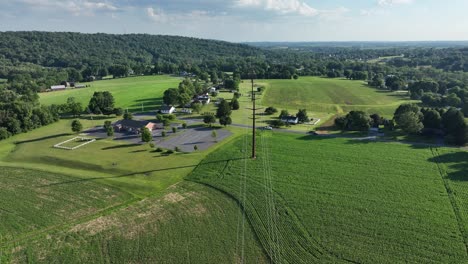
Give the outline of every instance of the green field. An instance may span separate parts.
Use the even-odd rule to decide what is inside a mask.
[[[259,137],[259,158],[255,161],[248,160],[242,150],[250,147],[240,139],[209,155],[189,178],[195,181],[204,183],[229,193],[243,205],[255,231],[266,251],[273,260],[280,263],[313,263],[334,262],[375,263],[425,263],[429,262],[450,263],[465,263],[468,259],[464,237],[467,221],[463,208],[467,206],[466,183],[452,177],[450,171],[460,177],[468,174],[468,165],[466,161],[466,152],[442,149],[441,152],[450,152],[446,158],[457,156],[451,163],[447,162],[449,177],[442,177],[432,149],[393,143],[375,143],[346,139],[322,139],[311,136],[290,135],[266,132]],[[217,160],[229,160],[222,164],[212,162]],[[456,209],[458,205],[461,209],[461,217]],[[461,192],[452,191],[459,187]]]
[[[115,99],[117,107],[128,109],[133,112],[142,112],[142,103],[143,105],[143,112],[157,110],[162,103],[162,96],[165,90],[169,88],[176,88],[182,79],[168,76],[144,76],[138,77],[116,79],[99,81],[88,83],[92,87],[80,89],[73,89],[62,91],[44,93],[40,94],[40,102],[47,105],[54,104],[62,104],[66,102],[67,98],[74,97],[86,107],[90,99],[95,91],[108,91],[112,93]]]
[[[361,110],[370,113],[377,113],[388,116],[392,116],[398,105],[408,101],[408,96],[393,92],[390,92],[368,87],[363,81],[353,81],[342,79],[334,79],[315,77],[302,77],[297,80],[278,80],[258,81],[259,85],[264,84],[267,90],[261,101],[262,105],[267,106],[274,106],[281,109],[288,109],[296,111],[300,108],[305,108],[311,112],[327,113],[332,114],[339,114],[353,110]]]

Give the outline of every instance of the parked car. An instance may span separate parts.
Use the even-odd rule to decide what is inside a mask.
[[[265,130],[272,130],[274,129],[270,126],[266,126],[262,128]]]

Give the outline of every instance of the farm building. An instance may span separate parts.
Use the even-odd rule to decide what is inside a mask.
[[[286,123],[293,124],[298,124],[299,120],[296,116],[284,116],[286,117],[282,117],[281,120],[282,121]]]
[[[162,106],[160,109],[160,112],[163,114],[171,114],[175,112],[176,110],[173,106],[169,106],[165,105],[166,106]]]
[[[152,122],[141,120],[134,120],[122,119],[124,120],[117,121],[114,125],[114,130],[120,132],[132,132],[130,133],[140,134],[141,131],[143,127],[145,127],[152,131],[158,128],[157,124]]]
[[[49,88],[53,91],[65,90],[66,88],[66,86],[64,85],[54,85],[56,86],[52,86]]]

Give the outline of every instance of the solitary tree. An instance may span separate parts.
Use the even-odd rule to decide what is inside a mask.
[[[299,122],[303,123],[308,122],[310,121],[308,117],[306,109],[299,109],[299,110],[296,116],[297,116]]]
[[[152,141],[152,136],[151,132],[147,127],[143,127],[142,129],[141,138],[142,141],[147,143],[151,141]]]
[[[230,107],[231,105],[232,110],[238,110],[240,107],[239,101],[235,98],[234,97],[231,101]]]
[[[114,134],[114,128],[111,126],[110,126],[106,128],[106,132],[108,137],[112,137]]]
[[[279,117],[281,120],[281,118],[289,116],[289,112],[286,110],[281,110]]]
[[[213,138],[216,143],[217,141],[217,133],[214,129],[211,134],[211,135]]]
[[[73,132],[78,133],[82,131],[83,127],[80,121],[75,119],[75,120],[72,121],[71,128]]]
[[[172,132],[175,133],[177,132],[177,128],[176,127],[172,127]]]
[[[132,120],[133,118],[133,114],[130,112],[126,111],[123,116],[124,119],[128,120]]]
[[[217,122],[215,117],[212,113],[207,113],[209,114],[205,114],[203,118],[204,123],[209,125],[211,127],[213,123]]]
[[[194,151],[197,151],[198,150],[198,146],[196,145],[194,145],[193,149],[194,147]]]
[[[201,103],[193,103],[192,106],[191,105],[193,111],[198,113],[199,114],[203,106]]]
[[[219,119],[219,123],[224,126],[226,126],[232,124],[232,120],[230,116],[224,116],[220,118]]]

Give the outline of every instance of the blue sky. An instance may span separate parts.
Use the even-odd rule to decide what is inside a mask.
[[[99,32],[123,34],[128,33],[141,33],[178,35],[240,42],[249,41],[391,41],[424,40],[468,40],[468,0],[283,0],[0,0],[0,31],[31,30],[52,31]]]

